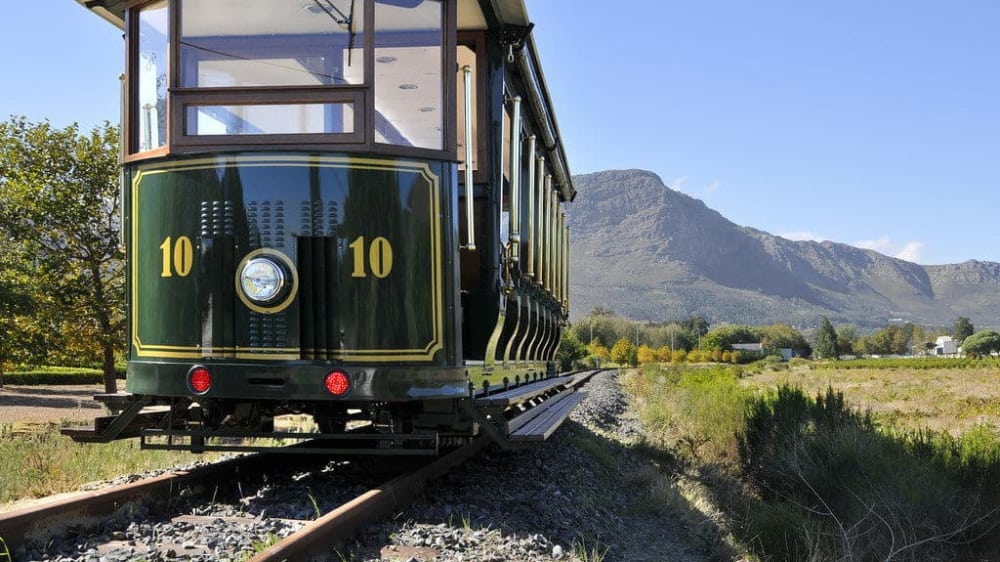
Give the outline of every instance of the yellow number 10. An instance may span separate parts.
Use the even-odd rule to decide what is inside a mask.
[[[194,253],[192,241],[187,236],[181,236],[172,244],[172,238],[168,236],[160,246],[162,254],[162,266],[161,277],[170,277],[175,273],[181,277],[186,277],[192,270]]]
[[[368,264],[372,275],[380,279],[388,277],[393,265],[393,254],[391,245],[388,240],[382,237],[376,237],[368,248]],[[364,258],[366,246],[364,237],[359,237],[348,246],[353,250],[353,270],[352,277],[357,278],[367,277]]]

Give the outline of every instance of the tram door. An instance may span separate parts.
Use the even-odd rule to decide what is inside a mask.
[[[490,302],[487,279],[491,252],[488,246],[492,237],[486,235],[494,227],[488,211],[490,190],[481,128],[483,107],[476,41],[470,38],[464,42],[461,32],[457,49],[457,112],[459,196],[458,208],[461,282],[461,298],[463,314],[463,355],[466,360],[479,361],[484,359],[486,346],[496,318],[496,304]],[[472,183],[472,211],[473,221],[469,221],[468,183]]]

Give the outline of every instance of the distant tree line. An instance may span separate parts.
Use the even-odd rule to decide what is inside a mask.
[[[847,324],[835,326],[825,317],[820,318],[817,327],[806,330],[799,330],[787,324],[760,326],[725,324],[712,327],[704,317],[694,316],[681,320],[662,322],[636,322],[617,315],[610,309],[599,307],[567,329],[559,359],[567,370],[574,363],[592,365],[610,363],[634,365],[651,362],[710,362],[743,363],[756,360],[788,350],[796,357],[823,359],[836,359],[844,356],[903,355],[933,354],[938,336],[951,336],[959,345],[965,340],[963,351],[971,355],[983,355],[1000,351],[1000,334],[989,330],[977,332],[967,317],[959,317],[951,328],[922,326],[912,323],[890,324],[871,333],[861,333],[857,327]],[[733,348],[737,344],[761,344],[761,352]]]

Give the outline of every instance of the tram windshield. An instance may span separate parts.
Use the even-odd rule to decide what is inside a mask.
[[[182,88],[199,88],[269,86],[310,86],[348,84],[362,84],[364,80],[364,18],[363,3],[349,0],[184,0],[182,6],[180,50],[180,79]]]
[[[229,137],[224,143],[240,142],[239,137],[270,135],[294,135],[298,142],[370,143],[436,150],[445,149],[444,120],[445,3],[440,0],[159,0],[137,7],[140,35],[133,73],[136,94],[131,105],[135,152],[143,152],[175,144],[211,145],[213,138]],[[177,28],[170,32],[172,18]],[[166,116],[168,106],[174,118]]]

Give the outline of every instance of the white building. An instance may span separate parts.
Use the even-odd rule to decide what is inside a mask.
[[[953,355],[957,355],[958,351],[958,344],[949,336],[941,336],[937,338],[935,348],[935,355],[940,356]]]

